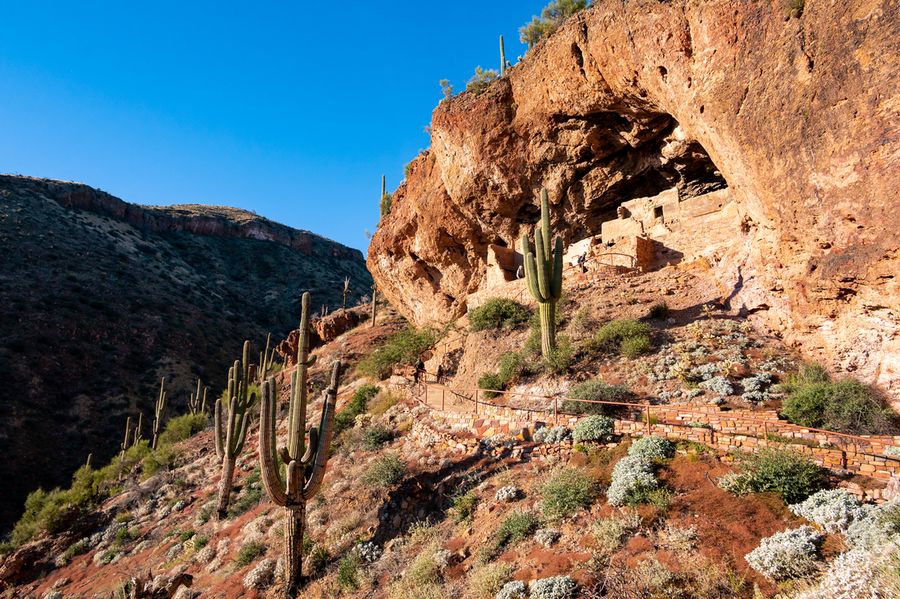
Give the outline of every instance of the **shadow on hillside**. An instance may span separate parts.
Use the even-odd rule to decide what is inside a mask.
[[[486,480],[496,472],[506,466],[506,460],[509,456],[509,449],[498,457],[493,457],[480,451],[433,472],[425,471],[406,478],[397,488],[391,491],[387,499],[380,507],[378,513],[379,523],[372,540],[383,547],[390,540],[403,535],[415,523],[424,521],[437,522],[444,519],[452,503],[452,498],[470,476],[471,469],[476,468],[480,481]],[[403,509],[402,504],[405,499],[409,505]]]

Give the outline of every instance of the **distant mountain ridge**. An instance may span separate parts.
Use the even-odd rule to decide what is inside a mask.
[[[0,174],[0,349],[0,377],[7,392],[0,406],[0,477],[8,483],[0,501],[0,531],[5,530],[20,513],[25,495],[36,487],[63,484],[90,452],[98,460],[106,460],[117,450],[126,416],[143,411],[146,432],[159,379],[166,375],[170,401],[169,415],[181,413],[198,375],[210,386],[210,396],[217,396],[224,385],[228,366],[238,355],[243,339],[251,339],[256,353],[269,331],[278,340],[298,324],[300,292],[309,291],[318,306],[341,307],[344,277],[350,277],[351,305],[370,292],[371,280],[360,252],[310,232],[294,229],[239,209],[196,205],[138,206],[84,184]]]

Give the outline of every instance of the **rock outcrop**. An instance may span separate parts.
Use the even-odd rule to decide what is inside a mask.
[[[727,187],[740,217],[730,245],[710,256],[712,275],[733,307],[756,311],[761,325],[775,329],[811,357],[900,394],[900,306],[898,300],[900,230],[897,226],[898,115],[898,5],[888,0],[859,0],[848,3],[808,0],[800,18],[787,18],[779,3],[766,0],[641,0],[626,2],[597,0],[594,6],[573,18],[480,95],[464,93],[434,109],[431,148],[413,162],[409,177],[394,194],[391,214],[383,218],[370,247],[367,265],[386,297],[417,324],[448,322],[466,311],[466,297],[483,283],[488,245],[513,248],[520,233],[538,220],[537,192],[547,186],[556,217],[554,225],[568,243],[596,234],[622,202],[677,188],[680,197],[692,197]]]

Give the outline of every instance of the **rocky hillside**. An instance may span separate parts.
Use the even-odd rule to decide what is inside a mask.
[[[120,442],[126,414],[144,413],[146,435],[160,377],[167,376],[171,409],[180,411],[199,375],[216,397],[224,385],[227,367],[239,352],[243,339],[251,339],[258,350],[270,331],[279,339],[297,324],[299,293],[309,289],[318,304],[341,305],[344,276],[351,278],[351,304],[370,291],[371,281],[359,252],[306,231],[298,231],[238,209],[195,205],[154,207],[133,205],[86,185],[14,176],[0,176],[0,317],[0,380],[4,381],[5,397],[0,409],[0,470],[5,489],[0,498],[0,529],[5,531],[20,514],[25,495],[39,486],[47,488],[64,483],[91,452],[94,460],[108,460]]]
[[[556,226],[568,244],[597,234],[624,202],[675,190],[683,201],[717,189],[726,189],[737,211],[726,248],[708,253],[709,279],[734,306],[757,312],[756,325],[774,330],[835,371],[851,372],[900,396],[900,312],[898,284],[900,230],[896,225],[898,150],[897,3],[886,0],[852,2],[839,10],[826,0],[808,0],[790,17],[784,3],[767,0],[595,1],[480,94],[468,91],[440,104],[433,113],[431,147],[410,165],[409,176],[394,195],[391,213],[382,220],[368,252],[369,269],[390,301],[416,323],[446,323],[466,312],[469,295],[484,287],[489,245],[513,249],[520,234],[537,222],[537,193],[542,186],[549,190]],[[707,232],[697,227],[698,241]]]

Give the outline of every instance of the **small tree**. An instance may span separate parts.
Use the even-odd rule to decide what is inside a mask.
[[[552,34],[566,20],[574,14],[584,9],[588,4],[587,0],[554,0],[542,9],[540,17],[534,16],[530,22],[520,28],[520,41],[528,45],[529,50],[542,39]]]
[[[490,69],[484,69],[480,66],[476,66],[474,75],[468,82],[465,90],[477,94],[479,94],[485,91],[492,82],[499,78],[499,74],[496,70]]]

